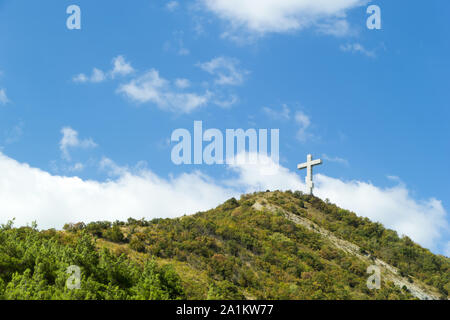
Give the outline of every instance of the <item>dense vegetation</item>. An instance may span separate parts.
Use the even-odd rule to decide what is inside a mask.
[[[449,259],[442,256],[438,256],[416,244],[408,236],[399,237],[395,231],[386,229],[379,223],[372,223],[369,219],[357,217],[356,214],[339,208],[335,205],[324,202],[317,198],[311,197],[310,200],[312,206],[318,210],[318,215],[309,217],[339,237],[348,240],[357,244],[369,253],[398,268],[402,276],[413,276],[438,289],[444,298],[450,296],[450,264]]]
[[[130,219],[126,222],[104,222],[67,224],[64,231],[47,230],[39,232],[35,226],[15,229],[9,223],[0,228],[0,299],[261,299],[409,299],[413,298],[406,288],[398,288],[392,282],[383,281],[381,290],[369,290],[366,285],[368,262],[337,248],[329,239],[286,218],[282,210],[273,212],[255,210],[253,205],[257,199],[303,217],[332,232],[338,237],[359,245],[362,253],[379,258],[399,268],[403,276],[408,276],[411,282],[418,279],[435,288],[443,298],[447,298],[450,290],[450,263],[448,258],[434,255],[405,237],[400,238],[395,232],[322,200],[296,192],[269,192],[242,196],[239,201],[233,198],[214,210],[174,219],[157,219],[150,221]],[[67,268],[73,264],[81,268],[81,290],[69,290],[66,284],[68,277]]]
[[[185,298],[180,279],[171,266],[159,267],[153,259],[148,259],[143,266],[129,259],[124,255],[116,256],[105,248],[98,250],[95,246],[94,239],[90,234],[83,232],[72,234],[59,233],[54,230],[39,232],[33,227],[14,229],[8,224],[0,229],[0,299],[37,299],[41,300],[52,299],[174,299]],[[77,290],[70,290],[66,284],[70,275],[66,273],[70,265],[76,265],[82,270],[81,277],[81,288]]]

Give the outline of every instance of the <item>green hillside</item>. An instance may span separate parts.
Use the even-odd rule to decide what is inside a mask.
[[[450,290],[450,259],[432,254],[406,237],[400,237],[393,231],[317,198],[297,192],[266,192],[242,196],[240,200],[231,199],[215,209],[175,219],[155,219],[151,221],[130,219],[126,222],[108,222],[67,224],[62,231],[48,230],[39,232],[36,227],[13,228],[11,223],[0,227],[0,299],[418,299],[448,299]],[[370,264],[381,267],[381,289],[368,290],[366,283],[369,274],[365,272]],[[69,290],[65,284],[70,275],[65,272],[70,265],[79,266],[81,271],[81,289]]]

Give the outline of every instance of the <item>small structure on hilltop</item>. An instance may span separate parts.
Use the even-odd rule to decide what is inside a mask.
[[[313,166],[319,165],[322,164],[322,160],[313,160],[311,154],[308,154],[307,158],[307,162],[302,164],[299,164],[298,167],[299,170],[307,168],[307,174],[305,180],[308,193],[308,194],[313,195],[313,190],[314,186],[313,179]]]

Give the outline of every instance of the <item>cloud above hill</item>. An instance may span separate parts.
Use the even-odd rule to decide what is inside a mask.
[[[207,177],[198,172],[190,174],[183,174],[175,178],[165,179],[158,176],[149,170],[140,170],[136,173],[124,168],[116,179],[104,182],[85,180],[75,177],[56,176],[44,171],[16,161],[0,153],[0,169],[3,173],[0,178],[0,209],[2,213],[0,217],[0,223],[4,223],[9,219],[16,218],[16,225],[25,225],[37,220],[40,228],[61,228],[66,222],[109,220],[125,220],[129,217],[141,218],[172,217],[193,213],[199,210],[210,209],[229,197],[233,195],[232,191],[216,185]]]
[[[368,3],[368,0],[198,0],[201,5],[209,11],[228,23],[233,30],[245,30],[251,32],[260,34],[271,33],[281,33],[294,31],[304,29],[310,27],[315,27],[321,32],[339,36],[348,33],[349,27],[346,17],[346,13],[350,10]]]
[[[100,69],[94,67],[90,76],[83,73],[78,74],[71,79],[76,83],[100,83],[105,81],[109,79],[113,79],[119,76],[126,76],[131,74],[135,72],[134,68],[132,67],[130,63],[125,60],[124,56],[120,55],[111,60],[113,67],[111,71],[105,72]]]
[[[180,83],[178,78],[175,82],[175,86],[168,80],[160,76],[159,71],[152,69],[140,77],[120,86],[117,92],[123,94],[130,99],[139,103],[152,103],[158,106],[160,109],[174,112],[189,113],[201,107],[206,105],[209,101],[213,94],[207,90],[203,93],[187,92],[180,88]]]
[[[86,139],[79,139],[78,132],[70,127],[65,127],[61,129],[62,137],[59,144],[63,159],[70,161],[71,157],[68,149],[75,148],[81,148],[83,149],[94,148],[98,145],[90,138]]]
[[[232,91],[224,90],[224,87],[236,87],[244,84],[246,77],[250,72],[240,67],[240,63],[238,59],[222,56],[216,57],[209,61],[197,63],[196,67],[208,74],[210,79],[205,79],[201,81],[196,81],[183,77],[171,79],[165,78],[158,69],[152,68],[143,72],[139,72],[132,67],[131,63],[125,60],[124,56],[120,55],[112,60],[112,69],[108,73],[94,67],[91,76],[83,73],[78,74],[71,79],[76,83],[101,83],[107,80],[116,80],[121,77],[134,75],[117,87],[116,93],[139,105],[144,104],[156,105],[161,110],[177,113],[188,114],[210,104],[221,107],[229,107],[237,103],[239,99]],[[0,89],[0,104],[2,104],[2,93]]]
[[[109,159],[103,159],[101,167],[111,172],[111,180],[102,182],[54,175],[10,158],[0,152],[0,209],[2,213],[0,223],[4,223],[9,219],[16,218],[16,224],[21,226],[36,220],[41,228],[60,228],[68,222],[107,220],[125,220],[130,217],[150,219],[160,217],[175,217],[213,208],[234,195],[236,197],[245,192],[272,190],[305,190],[305,186],[298,173],[280,166],[276,175],[263,175],[259,165],[234,164],[228,167],[230,175],[227,180],[217,181],[199,171],[181,174],[175,177],[161,177],[145,167],[134,169],[119,166]],[[397,231],[400,235],[405,234],[424,246],[443,253],[448,240],[444,238],[448,231],[447,214],[440,201],[435,199],[419,200],[413,198],[406,186],[399,184],[389,188],[381,188],[365,181],[345,181],[319,174],[316,178],[316,194],[323,199],[327,198],[341,207],[352,210],[361,216],[367,217]],[[271,159],[264,159],[265,164],[269,163]]]

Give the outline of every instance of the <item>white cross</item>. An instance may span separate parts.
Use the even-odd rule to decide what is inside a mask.
[[[312,156],[310,153],[307,157],[307,162],[302,164],[299,164],[298,167],[299,170],[307,168],[307,175],[305,179],[306,185],[310,195],[312,195],[314,186],[313,179],[313,166],[319,165],[322,164],[322,160],[312,160]]]

